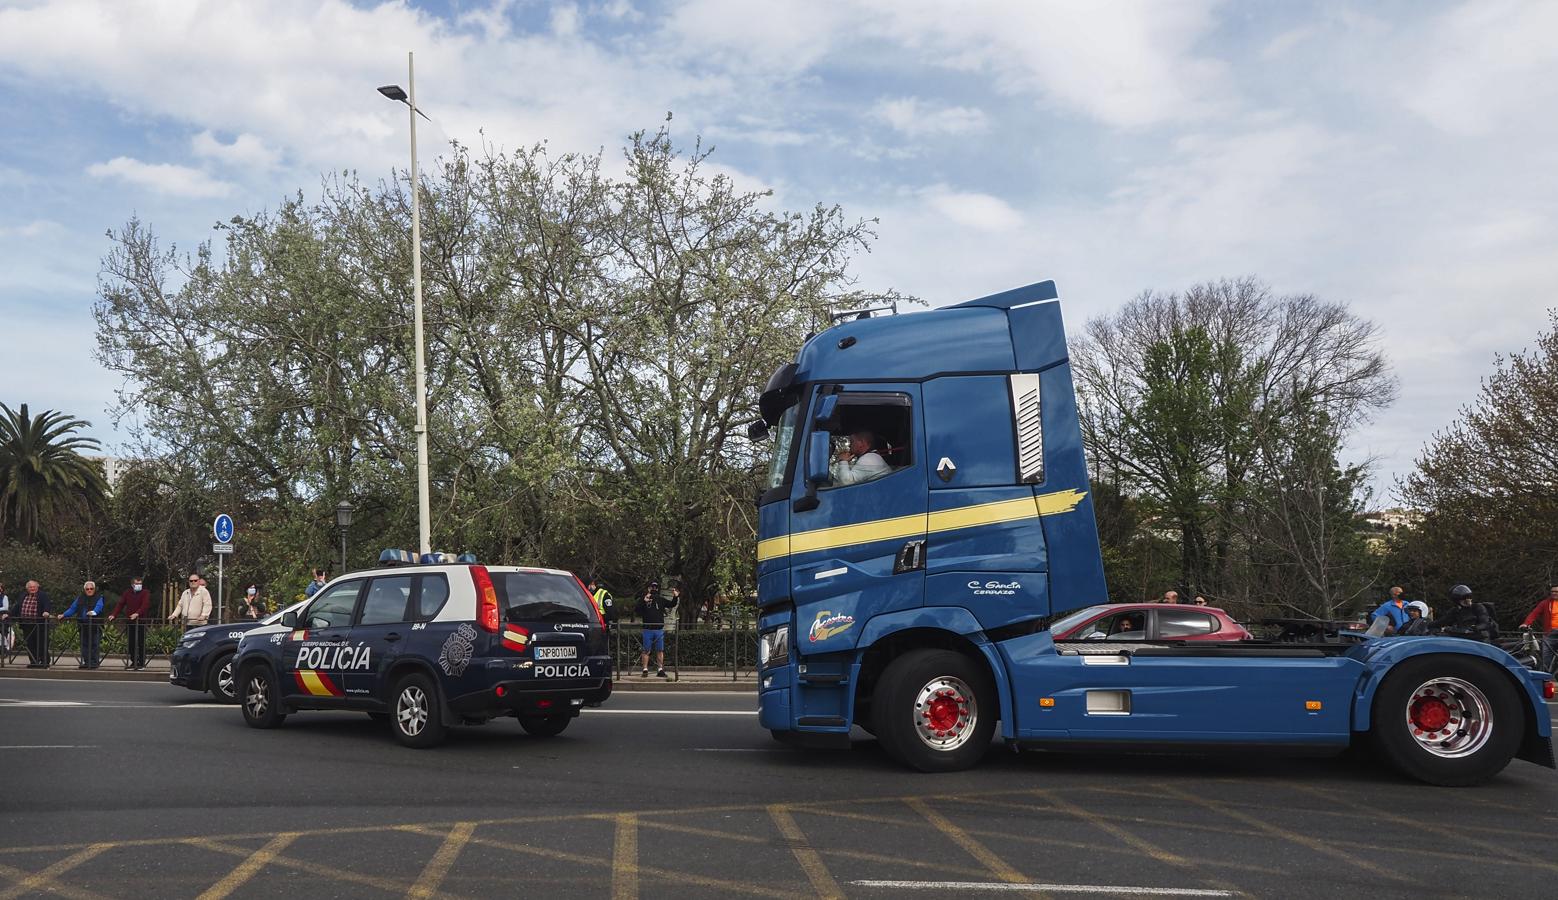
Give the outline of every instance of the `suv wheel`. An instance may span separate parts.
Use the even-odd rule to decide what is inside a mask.
[[[422,748],[434,746],[443,740],[446,729],[443,723],[437,687],[423,674],[410,674],[399,680],[394,689],[391,715],[394,733],[398,741],[407,747]]]
[[[207,689],[218,702],[231,704],[238,702],[238,689],[233,669],[234,653],[226,653],[212,663],[207,679]]]
[[[530,735],[537,737],[552,737],[558,735],[566,729],[573,717],[567,714],[560,715],[538,716],[522,715],[518,717],[521,727]]]
[[[267,729],[279,726],[287,716],[280,711],[279,693],[271,672],[266,665],[252,665],[244,670],[241,677],[242,688],[241,703],[242,713],[247,724],[255,728]]]

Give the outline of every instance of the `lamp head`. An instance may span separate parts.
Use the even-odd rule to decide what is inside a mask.
[[[388,85],[382,86],[377,89],[380,93],[389,99],[396,101],[404,102],[408,100],[408,96],[404,90],[398,85]]]

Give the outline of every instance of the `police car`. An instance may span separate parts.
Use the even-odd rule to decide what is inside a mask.
[[[246,621],[189,628],[181,637],[170,658],[170,684],[201,692],[208,692],[220,702],[237,703],[232,663],[240,638],[249,630],[279,621],[286,609],[259,621]],[[296,610],[300,604],[289,609]]]
[[[427,554],[418,559],[403,550],[383,552],[379,569],[343,575],[325,586],[300,608],[283,614],[277,622],[243,634],[233,663],[240,705],[246,722],[254,728],[275,728],[291,713],[302,710],[359,710],[390,724],[394,736],[406,746],[427,747],[440,743],[450,725],[482,724],[495,717],[514,716],[525,731],[538,737],[560,734],[584,706],[599,706],[611,693],[611,662],[607,653],[604,623],[585,587],[570,572],[541,568],[483,566],[471,555]]]

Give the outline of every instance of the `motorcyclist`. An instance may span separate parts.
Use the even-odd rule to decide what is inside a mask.
[[[1408,615],[1407,623],[1396,633],[1403,636],[1423,636],[1429,634],[1428,606],[1422,601],[1412,601],[1405,604]]]
[[[1474,602],[1472,589],[1463,584],[1458,584],[1449,589],[1448,596],[1453,607],[1443,616],[1435,619],[1429,623],[1429,629],[1451,635],[1492,642],[1499,636],[1498,627],[1485,604]]]

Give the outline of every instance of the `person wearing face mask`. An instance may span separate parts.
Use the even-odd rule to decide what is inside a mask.
[[[251,584],[246,591],[246,595],[240,606],[238,617],[239,621],[258,621],[266,615],[263,601],[258,597],[257,586]]]
[[[122,593],[118,602],[108,617],[108,621],[114,621],[123,615],[125,624],[130,670],[146,669],[147,661],[145,647],[145,621],[150,609],[150,596],[141,577],[137,577],[132,580],[131,586]]]

